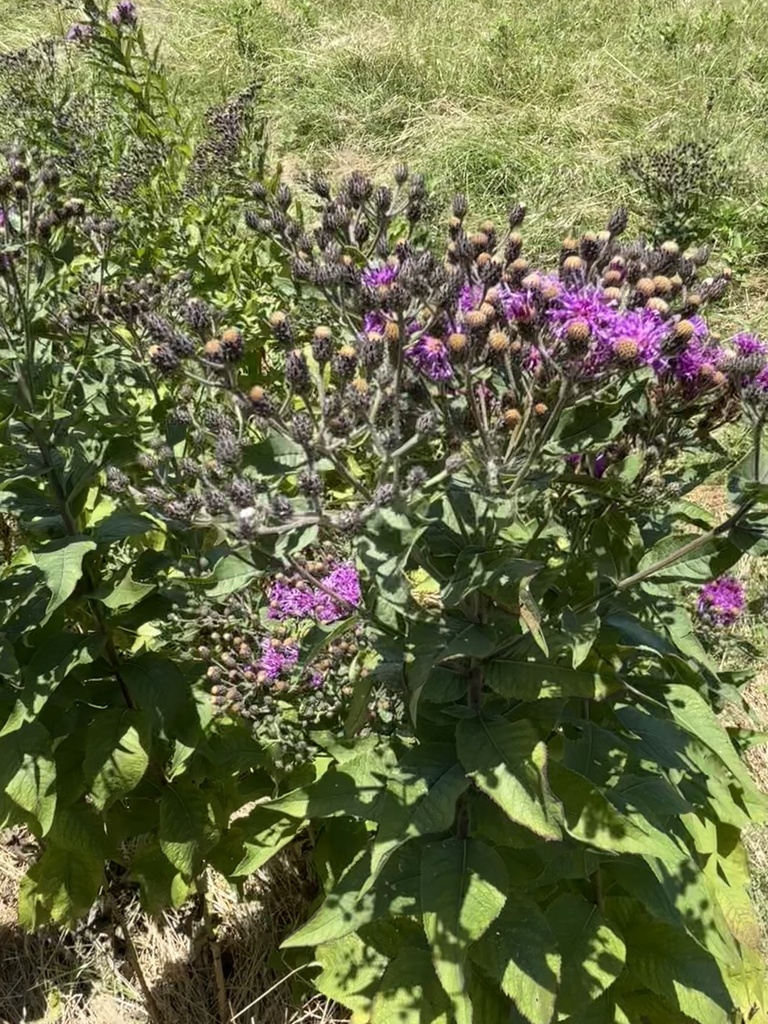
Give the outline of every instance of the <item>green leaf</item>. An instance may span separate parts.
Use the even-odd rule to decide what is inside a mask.
[[[74,590],[82,575],[82,564],[84,556],[97,548],[95,541],[85,538],[72,537],[64,540],[51,542],[34,553],[35,564],[43,573],[46,585],[51,593],[46,609],[45,622],[54,611],[64,603]]]
[[[101,712],[89,727],[86,737],[83,769],[94,804],[99,810],[103,810],[135,789],[143,777],[149,763],[150,733],[147,720],[143,713],[128,709],[115,708]]]
[[[360,850],[329,893],[321,906],[305,925],[283,942],[282,947],[312,946],[338,939],[378,919],[413,915],[418,912],[420,903],[420,850],[414,846],[392,856],[373,890],[366,883],[369,878],[371,861],[369,850]]]
[[[188,880],[195,878],[199,871],[205,855],[215,844],[219,838],[219,832],[213,807],[209,796],[191,782],[182,779],[166,786],[163,790],[160,802],[159,840],[162,851],[174,867]]]
[[[238,556],[231,554],[219,560],[216,564],[212,575],[215,582],[214,586],[206,589],[206,596],[213,598],[221,598],[245,589],[250,582],[261,574],[258,570]]]
[[[572,669],[577,670],[587,658],[600,631],[600,620],[592,609],[575,614],[571,609],[565,609],[562,616],[563,631],[571,638],[572,662]]]
[[[275,813],[265,806],[261,805],[256,807],[245,817],[236,821],[232,828],[242,843],[242,857],[231,872],[232,876],[239,877],[251,875],[294,839],[305,826],[302,820]]]
[[[108,594],[100,600],[110,610],[132,608],[145,597],[156,589],[156,585],[151,583],[142,583],[134,580],[130,567],[119,580],[113,584]]]
[[[116,510],[100,520],[93,528],[92,533],[94,540],[100,544],[109,544],[132,537],[142,536],[151,530],[158,530],[158,525],[146,516],[122,510]]]
[[[465,971],[468,946],[482,936],[501,912],[505,904],[509,882],[503,861],[491,847],[479,840],[453,838],[440,843],[427,844],[423,849],[421,871],[421,898],[424,929],[432,950],[432,958],[440,981],[451,1001],[457,1024],[472,1024],[472,1010],[467,994]]]
[[[470,951],[470,957],[500,985],[504,993],[513,1000],[521,1016],[531,1024],[549,1024],[553,1020],[560,977],[561,959],[557,949],[557,944],[544,914],[533,900],[512,888],[502,913]]]
[[[635,853],[678,862],[682,853],[670,837],[655,827],[642,816],[622,814],[599,789],[583,776],[559,763],[553,761],[550,765],[549,777],[553,792],[561,802],[564,813],[566,830],[572,837],[593,847],[613,853]]]
[[[628,966],[634,978],[661,998],[672,1007],[685,1014],[698,1024],[728,1024],[732,1019],[733,1004],[717,964],[713,957],[681,932],[663,923],[649,919],[635,901],[629,901],[621,916],[621,928],[629,949]]]
[[[540,609],[530,589],[531,580],[535,577],[527,577],[521,581],[519,592],[519,616],[525,632],[529,632],[546,658],[549,658],[549,649],[542,626],[542,618]]]
[[[189,746],[197,746],[201,739],[201,716],[209,706],[209,700],[202,705],[198,704],[192,680],[198,680],[197,666],[192,665],[188,678],[172,660],[159,654],[147,653],[121,664],[121,676],[134,700],[151,720],[153,735],[159,731],[172,741],[178,740]]]
[[[22,812],[21,818],[43,836],[47,834],[53,822],[57,803],[56,782],[56,772],[50,735],[40,722],[23,722],[16,728],[0,734],[0,790],[12,804]]]
[[[83,851],[65,849],[49,844],[21,882],[19,893],[19,921],[27,930],[34,930],[51,922],[60,925],[71,926],[90,909],[98,894],[102,880],[102,860]]]
[[[405,757],[400,767],[387,784],[387,791],[378,821],[379,827],[373,847],[371,870],[371,885],[394,851],[410,839],[448,830],[454,822],[457,800],[469,785],[464,769],[456,762],[453,748],[435,744],[428,744],[419,747]]]
[[[556,939],[562,958],[561,986],[557,1004],[558,1013],[574,1014],[599,997],[617,979],[625,968],[626,948],[622,936],[605,918],[594,904],[573,893],[562,893],[547,907],[546,916],[550,928]]]
[[[370,1020],[372,1024],[449,1024],[450,1003],[441,988],[427,950],[408,948],[401,951],[388,965],[383,974],[372,1003]]]
[[[579,670],[549,662],[529,660],[522,657],[518,659],[496,659],[485,665],[485,680],[494,691],[506,699],[528,701],[553,697],[579,697],[591,699],[604,698],[620,687],[613,674]]]
[[[149,914],[157,915],[169,908],[177,908],[191,892],[192,888],[165,857],[157,840],[152,840],[139,846],[132,854],[129,865],[131,881],[138,884],[142,906]]]
[[[346,815],[376,821],[386,790],[386,781],[397,763],[394,751],[384,744],[373,749],[367,748],[362,753],[334,766],[317,781],[303,789],[297,789],[269,803],[268,809],[294,817],[307,818]]]
[[[358,935],[353,933],[337,941],[321,945],[315,950],[315,959],[322,969],[313,982],[320,993],[353,1011],[354,1019],[362,1022],[370,1019],[371,1006],[379,981],[389,962],[388,958],[366,942]]]
[[[559,839],[561,835],[560,812],[550,793],[546,777],[547,749],[534,726],[527,719],[511,723],[501,720],[486,720],[481,718],[461,720],[457,728],[457,748],[461,763],[480,790],[485,793],[515,822],[548,839]]]
[[[90,804],[82,802],[59,808],[54,819],[49,835],[49,841],[62,850],[77,853],[83,853],[102,862],[107,859],[111,851],[104,824],[98,814]]]

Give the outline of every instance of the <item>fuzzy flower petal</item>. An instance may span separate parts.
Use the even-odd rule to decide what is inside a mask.
[[[268,679],[273,680],[292,668],[297,664],[299,656],[299,649],[295,644],[287,643],[275,647],[272,638],[266,638],[261,644],[261,657],[257,667],[265,673]]]
[[[405,354],[414,367],[427,378],[434,381],[443,381],[449,379],[453,373],[446,346],[440,339],[425,335],[418,340]]]
[[[340,563],[321,581],[324,587],[346,604],[342,604],[323,591],[318,591],[316,596],[315,613],[318,620],[322,623],[329,623],[347,617],[349,613],[347,605],[358,606],[362,603],[362,595],[358,572],[351,563]]]
[[[731,626],[742,614],[746,605],[746,599],[743,585],[733,577],[725,576],[705,585],[700,592],[697,604],[697,612],[701,619],[711,625],[720,626]]]

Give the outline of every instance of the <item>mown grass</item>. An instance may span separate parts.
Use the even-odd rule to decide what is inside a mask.
[[[500,215],[512,200],[526,201],[528,245],[552,249],[565,231],[601,225],[615,204],[637,205],[637,190],[618,169],[623,156],[690,138],[717,145],[734,172],[734,185],[715,222],[717,252],[736,269],[742,290],[722,320],[725,329],[747,321],[756,328],[768,328],[764,267],[768,256],[768,0],[631,0],[614,7],[597,0],[543,0],[527,5],[484,0],[278,0],[154,0],[140,4],[147,26],[164,43],[167,59],[186,104],[202,109],[256,78],[264,82],[263,103],[270,119],[273,147],[290,174],[308,166],[339,172],[358,166],[382,174],[400,159],[426,174],[442,202],[455,190],[466,191],[478,216]],[[10,49],[72,19],[76,7],[49,0],[0,0],[1,49]]]

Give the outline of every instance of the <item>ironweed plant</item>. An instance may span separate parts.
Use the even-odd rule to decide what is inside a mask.
[[[635,154],[622,161],[621,170],[625,177],[636,186],[638,193],[638,206],[648,228],[657,239],[673,238],[684,244],[700,244],[727,235],[736,212],[729,200],[738,176],[712,144],[693,141],[684,141],[668,147]]]
[[[750,735],[725,731],[715,714],[726,701],[739,703],[742,676],[720,672],[697,638],[692,606],[707,629],[729,630],[745,601],[731,572],[745,553],[766,553],[768,344],[746,332],[725,341],[710,334],[706,308],[727,291],[728,274],[706,274],[707,251],[622,240],[627,214],[617,210],[604,230],[563,240],[558,261],[540,269],[525,256],[518,204],[503,227],[487,221],[470,228],[466,200],[456,196],[444,246],[432,248],[422,221],[430,203],[423,178],[398,166],[391,188],[354,173],[337,188],[316,177],[300,202],[280,180],[252,182],[243,220],[256,235],[234,234],[224,258],[201,185],[244,126],[244,98],[211,116],[209,142],[162,164],[159,205],[181,202],[168,244],[136,242],[142,222],[70,191],[67,175],[29,146],[9,148],[0,191],[0,387],[4,512],[14,517],[13,555],[0,576],[1,820],[28,826],[42,850],[22,885],[20,916],[28,926],[73,921],[108,892],[114,863],[157,911],[203,889],[208,865],[237,884],[298,836],[310,835],[323,894],[311,919],[283,943],[306,978],[363,1022],[740,1022],[764,1013],[759,931],[750,906],[742,828],[765,817],[766,804],[739,757]],[[109,75],[144,44],[132,4],[123,1],[106,17],[94,11],[71,35]],[[752,426],[753,452],[731,473],[732,512],[718,522],[689,495],[716,464],[730,464],[716,431],[741,416]],[[281,284],[285,303],[242,294],[245,281],[271,289],[277,252],[296,282]],[[226,210],[245,195],[240,175],[220,187]],[[260,332],[261,315],[271,312],[269,345]]]
[[[762,967],[740,830],[763,817],[766,805],[715,712],[727,701],[740,702],[739,677],[717,672],[685,608],[698,588],[697,613],[707,628],[728,629],[743,608],[743,592],[728,574],[745,552],[765,553],[765,461],[762,449],[768,379],[768,344],[746,332],[725,341],[710,335],[705,310],[727,290],[729,274],[706,275],[707,251],[621,240],[627,215],[617,210],[604,231],[564,240],[556,267],[531,266],[522,248],[523,206],[514,206],[503,230],[487,221],[470,231],[465,200],[456,196],[445,249],[437,254],[419,239],[425,183],[401,166],[390,189],[355,173],[336,190],[314,179],[315,213],[303,212],[286,185],[255,185],[247,224],[283,247],[304,300],[272,317],[274,339],[258,377],[240,369],[247,338],[217,329],[186,355],[168,343],[145,353],[160,385],[179,397],[184,433],[167,439],[166,455],[120,466],[131,501],[173,530],[215,539],[193,577],[210,602],[230,592],[250,601],[206,645],[214,704],[234,723],[254,726],[278,792],[225,829],[220,841],[242,873],[312,825],[325,897],[308,923],[283,943],[288,950],[310,947],[317,988],[364,1020],[701,1021],[741,1021],[762,1005]],[[754,451],[732,474],[733,512],[720,523],[688,497],[722,452],[717,427],[743,415],[754,430]],[[309,780],[285,773],[285,742],[259,724],[284,714],[292,724],[302,759],[315,748]],[[370,712],[383,687],[403,705],[384,737]],[[349,709],[333,726],[338,694],[336,655],[347,637]],[[301,696],[315,690],[331,728],[317,732]],[[182,453],[197,464],[180,480],[172,464]],[[270,620],[282,631],[264,638]]]

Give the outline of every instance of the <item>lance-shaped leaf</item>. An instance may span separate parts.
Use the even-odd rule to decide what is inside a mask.
[[[562,959],[561,985],[557,1003],[558,1013],[574,1014],[599,997],[617,979],[624,969],[626,957],[626,946],[621,934],[603,916],[596,905],[573,893],[562,893],[547,908],[546,917],[559,948]]]
[[[422,949],[404,948],[388,965],[381,978],[371,1008],[370,1024],[449,1024],[450,1003],[439,982],[427,951]]]
[[[339,939],[378,919],[418,914],[420,903],[420,873],[421,851],[415,843],[391,857],[373,888],[365,885],[369,877],[371,860],[370,850],[362,850],[343,873],[318,910],[307,923],[283,943],[283,948],[316,945]]]
[[[489,846],[478,839],[453,839],[424,846],[422,857],[421,899],[424,930],[432,950],[432,957],[440,982],[450,998],[457,1024],[472,1024],[472,1009],[467,993],[466,964],[468,947],[482,936],[502,911],[506,899],[509,882],[505,866],[499,855]]]
[[[386,789],[386,780],[396,766],[396,755],[390,747],[382,745],[374,749],[368,747],[360,754],[338,764],[309,786],[291,791],[268,805],[269,809],[294,817],[306,818],[345,815],[376,821]]]
[[[205,855],[215,844],[219,837],[219,830],[216,823],[216,816],[209,796],[192,782],[182,779],[164,787],[160,803],[159,840],[162,851],[174,867],[188,880],[194,878],[199,870]]]
[[[0,736],[0,822],[4,816],[15,822],[22,821],[42,836],[51,829],[57,804],[56,769],[53,757],[51,737],[41,723],[24,721],[18,728],[3,732]]]
[[[82,562],[87,553],[96,549],[96,541],[86,538],[71,537],[64,540],[51,542],[34,554],[35,563],[43,573],[47,587],[50,591],[50,596],[46,610],[46,619],[67,600],[74,590],[82,575]]]
[[[99,717],[90,726],[86,735],[83,769],[94,804],[98,809],[103,810],[135,789],[143,777],[149,763],[150,731],[146,716],[140,711],[115,708],[100,713]]]
[[[389,781],[379,820],[379,828],[373,848],[370,885],[374,881],[392,853],[411,838],[442,832],[450,828],[455,818],[457,800],[470,784],[463,767],[457,763],[452,746],[437,744],[426,744],[406,755],[401,766]]]
[[[500,985],[504,993],[513,1000],[521,1016],[531,1024],[549,1024],[553,1020],[560,977],[561,959],[557,949],[557,944],[546,918],[537,904],[527,896],[513,889],[501,914],[477,943],[470,950],[470,958]]]
[[[457,747],[461,763],[476,785],[502,808],[511,820],[525,826],[544,838],[557,839],[561,837],[560,810],[550,793],[546,775],[547,753],[546,748],[533,724],[526,719],[510,723],[501,719],[490,720],[474,718],[461,720],[457,729]]]
[[[102,879],[103,860],[85,850],[62,849],[50,843],[21,882],[19,893],[19,919],[21,924],[30,931],[52,922],[56,924],[70,927],[89,910],[98,894]]]

